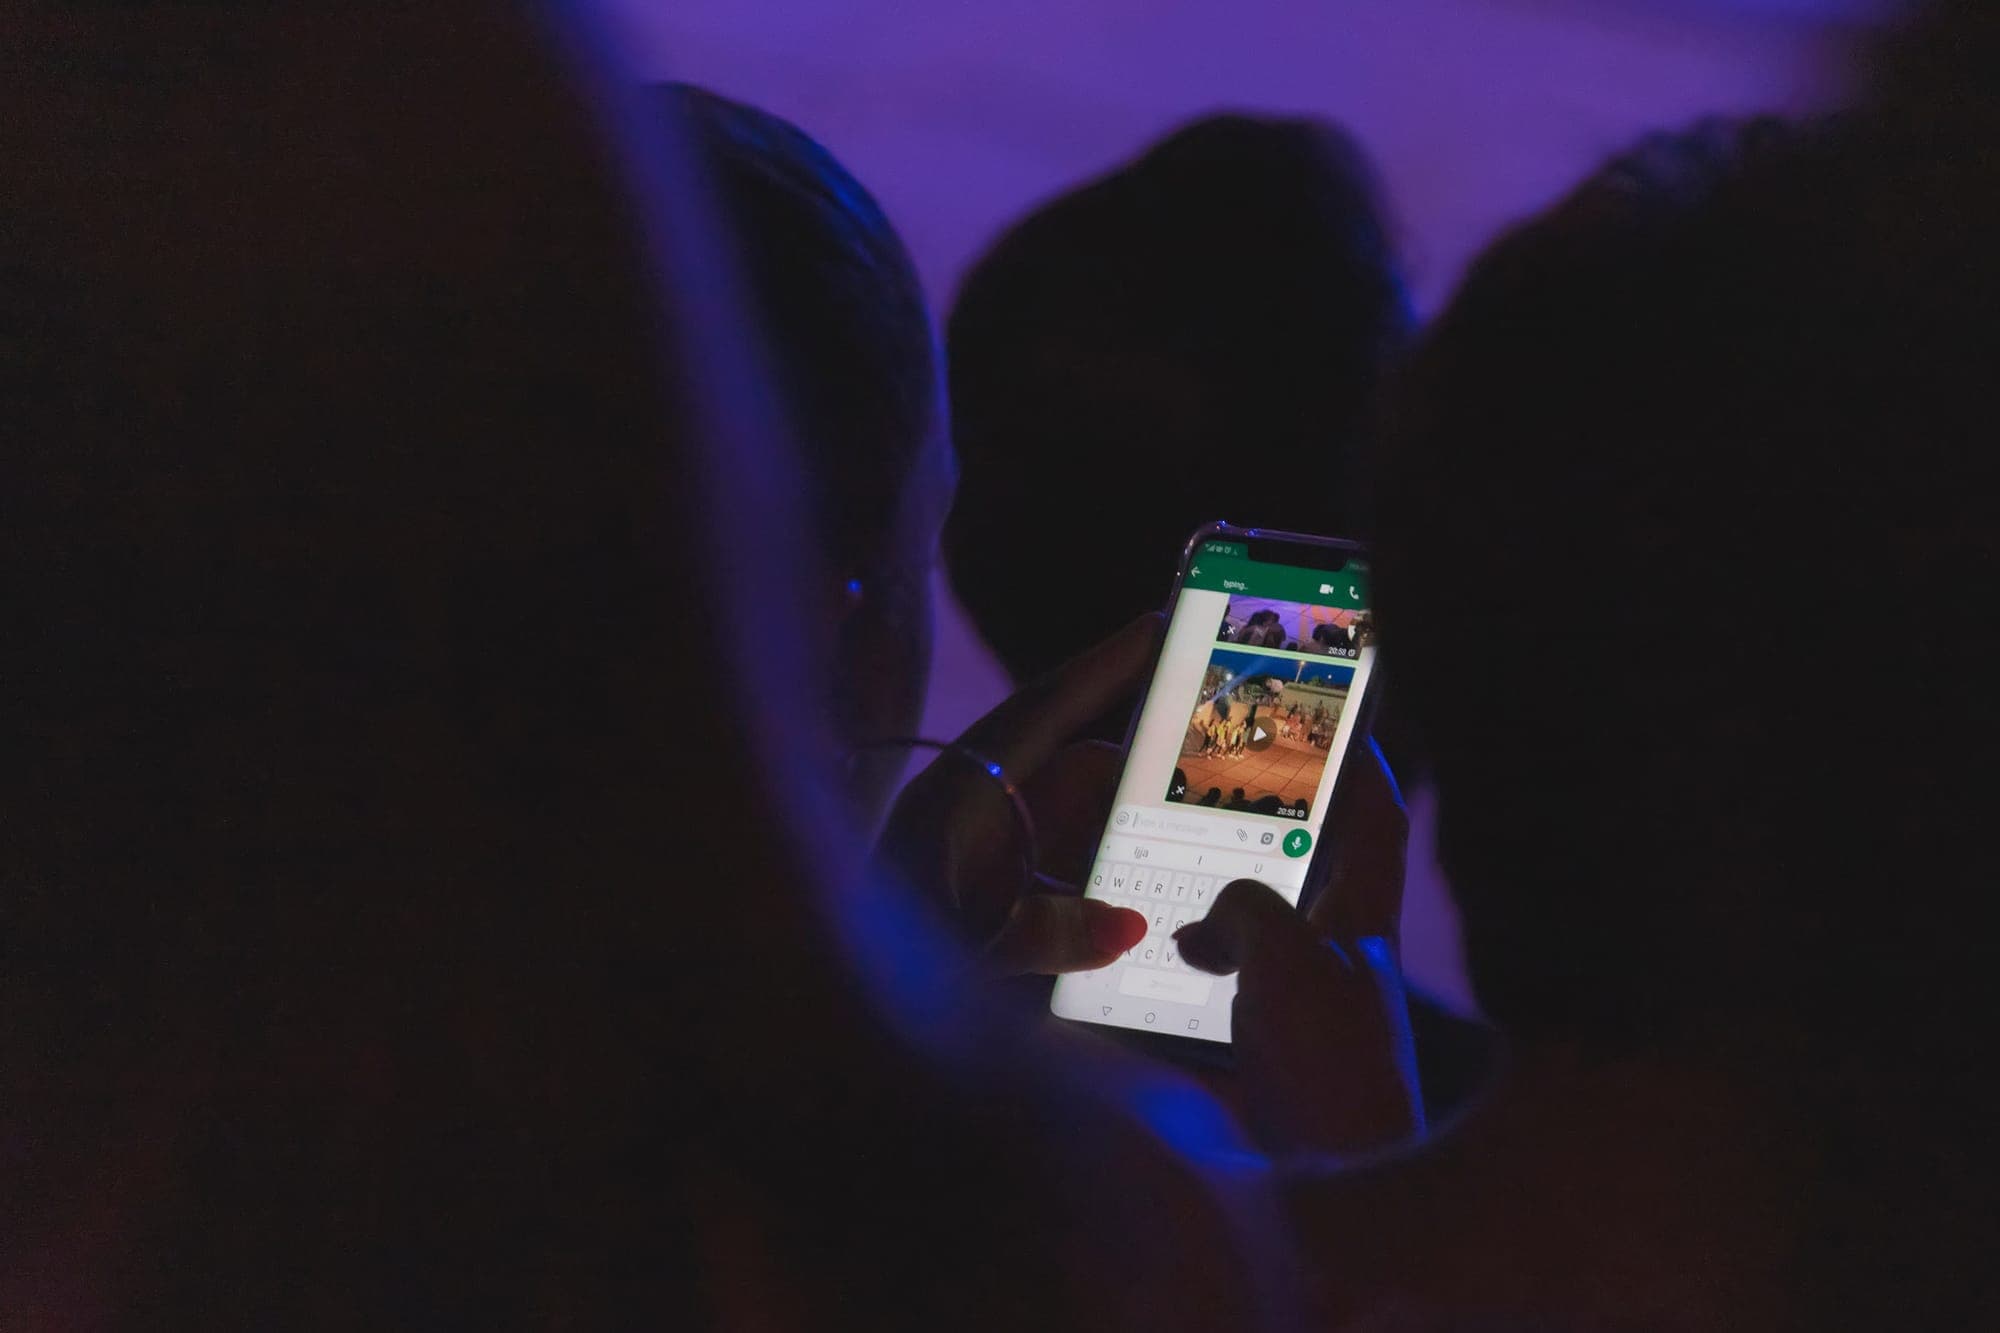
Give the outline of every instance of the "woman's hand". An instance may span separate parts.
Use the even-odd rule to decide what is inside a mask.
[[[1263,884],[1243,879],[1227,885],[1206,917],[1178,932],[1183,960],[1200,970],[1240,977],[1232,1015],[1236,1097],[1252,1131],[1269,1151],[1348,1154],[1389,1146],[1421,1135],[1424,1118],[1405,996],[1397,956],[1408,819],[1388,767],[1371,743],[1370,762],[1359,765],[1329,823],[1328,852],[1337,858],[1326,888],[1303,915]]]
[[[1079,731],[1141,685],[1157,654],[1163,618],[1148,614],[1042,680],[1022,688],[965,732],[952,752],[933,762],[897,799],[878,847],[878,857],[949,910],[972,939],[983,944],[987,964],[997,973],[1059,973],[1103,968],[1145,936],[1147,924],[1141,913],[1082,897],[1076,883],[1086,874],[1115,795],[1124,755],[1112,746],[1070,743]],[[1024,839],[1001,782],[1013,783],[1036,829],[1034,864],[1026,863]],[[968,755],[999,767],[997,777]]]

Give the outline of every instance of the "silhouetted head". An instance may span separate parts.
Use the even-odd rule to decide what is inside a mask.
[[[765,421],[755,338],[674,124],[623,70],[605,68],[579,6],[476,3],[9,5],[0,56],[0,403],[4,403],[0,753],[0,1308],[53,1324],[271,1327],[651,1323],[760,1322],[759,1302],[850,1303],[935,1328],[963,1313],[963,1281],[870,1266],[900,1228],[953,1206],[937,1197],[860,1210],[903,1191],[884,1145],[953,1198],[1036,1173],[939,1168],[952,1096],[882,1032],[884,1006],[865,1000],[821,888],[858,862],[859,837],[826,817],[832,746],[812,686],[833,654],[800,593],[823,581],[786,440]],[[700,707],[781,673],[781,715]],[[942,963],[948,943],[884,909],[893,941]],[[784,1288],[714,1275],[733,1261],[784,1273]],[[996,1323],[1025,1323],[1028,1295],[988,1307]],[[747,602],[774,622],[763,636],[723,609]],[[998,1163],[990,1132],[950,1136]],[[973,1244],[984,1273],[999,1236]]]
[[[1515,1033],[1618,1049],[1704,1046],[1775,1024],[1856,1045],[1879,1019],[1851,985],[1857,969],[1915,977],[1939,968],[1950,947],[1877,898],[1889,881],[1956,898],[1950,850],[1986,864],[1984,845],[1966,840],[1972,795],[1958,760],[1991,747],[1992,704],[1968,667],[1979,571],[1992,560],[1990,442],[1966,429],[1967,408],[1988,396],[1968,359],[1956,287],[1897,229],[1874,155],[1852,125],[1797,131],[1760,120],[1650,138],[1482,257],[1422,350],[1399,399],[1381,524],[1380,613],[1399,700],[1435,762],[1443,853],[1465,923],[1467,956],[1482,1004]],[[1876,646],[1853,641],[1853,615],[1893,607],[1898,633]],[[1662,616],[1696,607],[1702,642],[1662,641]],[[1549,610],[1525,633],[1513,629],[1524,599]]]
[[[1392,413],[1377,566],[1385,667],[1434,767],[1442,858],[1464,923],[1466,956],[1481,1005],[1524,1043],[1715,1069],[1785,1108],[1773,1162],[1806,1152],[1794,1254],[1806,1326],[1984,1326],[1959,1308],[1985,1285],[1976,1257],[1991,1245],[1989,1131],[1976,1076],[1992,1043],[1986,938],[1965,920],[1991,895],[1999,724],[1987,650],[1999,549],[1990,354],[2000,296],[1992,247],[1990,138],[1966,137],[1969,84],[1925,88],[1933,133],[1911,134],[1903,106],[1801,131],[1757,121],[1650,138],[1481,257],[1420,353]],[[1853,617],[1886,611],[1895,632],[1860,642]],[[1661,634],[1663,620],[1691,614],[1703,628],[1695,642]]]
[[[1231,116],[1206,118],[1166,138],[1127,166],[1046,206],[1005,235],[966,278],[948,323],[951,411],[964,474],[945,540],[954,588],[987,640],[1017,679],[1037,675],[1163,598],[1182,544],[1200,524],[1220,518],[1270,528],[1339,533],[1356,525],[1353,454],[1383,364],[1409,328],[1408,306],[1373,173],[1359,147],[1330,123]],[[1059,606],[1045,592],[1066,589]]]
[[[1829,565],[1872,567],[1841,522],[1859,517],[1851,500],[1831,506],[1829,458],[1851,435],[1826,436],[1825,405],[1839,375],[1815,320],[1845,325],[1815,227],[1784,253],[1782,210],[1799,211],[1769,180],[1802,147],[1796,134],[1770,122],[1651,137],[1481,257],[1420,351],[1398,399],[1383,496],[1379,601],[1404,709],[1436,767],[1444,854],[1464,919],[1469,964],[1487,1012],[1519,1033],[1649,1043],[1731,988],[1688,985],[1690,959],[1718,969],[1722,952],[1768,955],[1783,932],[1779,885],[1763,882],[1803,828],[1778,825],[1775,787],[1793,782],[1812,717],[1825,744],[1858,728],[1839,726],[1847,678],[1814,663],[1833,650],[1857,584],[1823,576]],[[1693,653],[1658,641],[1663,610],[1699,604],[1717,646]],[[1561,613],[1498,651],[1524,595]]]
[[[923,702],[932,648],[931,572],[955,477],[941,406],[936,342],[919,277],[903,243],[875,200],[824,147],[778,116],[682,83],[657,89],[666,108],[683,123],[715,186],[724,229],[765,336],[782,407],[798,444],[801,472],[795,483],[805,498],[827,572],[811,596],[835,627],[834,705],[840,730],[851,746],[914,732]],[[879,803],[904,757],[894,753],[868,767],[866,805]]]

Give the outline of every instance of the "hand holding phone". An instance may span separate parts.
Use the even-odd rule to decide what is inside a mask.
[[[1234,1066],[1230,1098],[1263,1147],[1276,1152],[1354,1153],[1408,1141],[1423,1134],[1425,1115],[1398,952],[1408,820],[1394,781],[1378,750],[1359,756],[1326,831],[1329,844],[1342,849],[1310,914],[1302,914],[1269,888],[1246,880],[1227,885],[1209,914],[1178,934],[1184,957],[1196,970],[1238,978],[1232,1017]]]
[[[1100,900],[1085,900],[1075,882],[1090,863],[1089,853],[1114,791],[1119,769],[1115,750],[1092,743],[1069,743],[1089,722],[1142,686],[1157,651],[1162,625],[1158,615],[1142,616],[1047,677],[1018,691],[966,731],[948,754],[927,767],[900,795],[878,845],[878,854],[909,882],[941,899],[970,939],[982,947],[987,968],[999,973],[1058,973],[1102,967],[1120,955],[1144,933],[1146,922],[1137,912]],[[1023,865],[1010,812],[998,793],[1002,782],[1013,785],[1030,810],[1041,854],[1033,867]],[[974,757],[1000,770],[982,772]]]
[[[1256,879],[1291,906],[1310,905],[1334,865],[1321,841],[1327,811],[1357,752],[1367,754],[1375,655],[1366,552],[1353,542],[1214,526],[1195,533],[1184,553],[1164,645],[1128,742],[1126,769],[1086,887],[1090,898],[1136,909],[1147,916],[1148,935],[1109,968],[1059,980],[1050,1007],[1060,1017],[1121,1031],[1169,1052],[1216,1051],[1229,1041],[1236,980],[1199,971],[1181,956],[1176,934],[1208,913],[1227,884]]]

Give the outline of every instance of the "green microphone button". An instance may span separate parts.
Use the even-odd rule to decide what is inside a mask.
[[[1284,853],[1289,857],[1296,858],[1304,856],[1310,851],[1313,841],[1311,833],[1303,829],[1297,829],[1286,834],[1282,846]]]

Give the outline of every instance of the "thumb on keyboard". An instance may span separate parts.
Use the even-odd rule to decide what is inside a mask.
[[[1240,879],[1225,887],[1207,916],[1176,933],[1184,962],[1204,972],[1239,975],[1230,1024],[1237,1074],[1250,1127],[1268,1151],[1352,1154],[1406,1142],[1422,1134],[1424,1119],[1405,995],[1394,949],[1379,935],[1340,944],[1322,941],[1309,921],[1267,885]]]
[[[1137,911],[1078,896],[1035,892],[1018,898],[1001,928],[984,951],[986,967],[1004,976],[1028,973],[1051,974],[1091,970],[1107,966],[1146,936],[1148,920]]]

